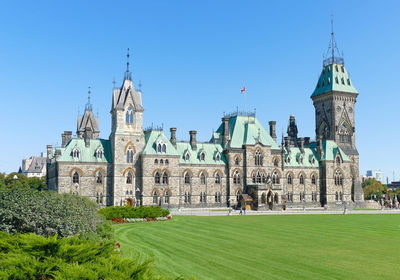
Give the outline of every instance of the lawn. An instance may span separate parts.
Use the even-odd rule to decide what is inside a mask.
[[[400,215],[306,215],[252,216],[215,216],[208,217],[174,216],[172,221],[135,224],[114,225],[116,239],[120,242],[123,255],[127,257],[135,257],[142,261],[150,256],[154,260],[156,269],[161,275],[189,277],[193,276],[197,279],[343,279],[399,279],[398,265],[400,264]]]

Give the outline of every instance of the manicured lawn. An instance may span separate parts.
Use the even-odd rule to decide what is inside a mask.
[[[127,257],[135,257],[143,260],[149,257],[154,259],[156,269],[161,275],[192,277],[199,279],[399,279],[400,249],[400,215],[387,215],[304,215],[260,216],[220,216],[208,217],[174,216],[172,221],[135,224],[114,225],[116,238],[121,244],[123,255]]]

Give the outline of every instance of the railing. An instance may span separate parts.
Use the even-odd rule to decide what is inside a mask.
[[[156,126],[152,124],[152,125],[145,128],[144,131],[144,132],[153,131],[163,131],[163,126]]]
[[[254,112],[244,111],[240,111],[239,110],[229,113],[224,113],[223,116],[226,117],[240,116],[244,116],[255,117],[256,115],[255,110]]]
[[[324,60],[323,61],[323,65],[324,67],[330,64],[334,63],[344,65],[344,61],[343,57],[331,57],[329,58],[328,58]]]

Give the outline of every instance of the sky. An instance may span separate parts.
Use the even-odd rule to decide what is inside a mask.
[[[356,143],[360,156],[360,173],[365,174],[366,170],[381,169],[391,180],[400,180],[399,147],[400,132],[398,112],[400,108],[399,49],[400,1],[184,1],[166,0],[142,1],[15,1],[1,2],[0,16],[0,172],[18,171],[22,159],[45,152],[47,144],[61,145],[61,132],[68,130],[75,132],[78,113],[82,114],[87,98],[88,85],[92,88],[91,98],[94,112],[99,116],[101,137],[108,139],[111,126],[110,114],[113,80],[120,86],[126,66],[126,49],[131,48],[131,69],[135,86],[142,82],[144,113],[144,127],[162,124],[168,136],[170,127],[177,127],[177,140],[189,140],[189,130],[197,130],[198,141],[208,141],[220,124],[223,113],[244,109],[244,99],[239,90],[245,85],[247,90],[246,110],[256,110],[257,118],[268,130],[268,121],[277,120],[277,131],[279,135],[286,130],[290,114],[295,114],[300,136],[315,138],[314,107],[310,98],[322,69],[323,54],[327,51],[330,38],[331,18],[333,13],[335,37],[339,48],[344,54],[345,65],[359,94],[355,108],[356,126]]]

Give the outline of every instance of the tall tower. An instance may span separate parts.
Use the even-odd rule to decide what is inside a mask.
[[[90,132],[89,138],[97,139],[99,136],[100,131],[99,130],[99,119],[94,116],[92,109],[92,105],[90,101],[90,99],[91,89],[89,85],[88,96],[88,101],[86,105],[85,106],[85,111],[83,116],[78,116],[77,123],[77,131],[76,133],[78,138],[84,138],[87,133]]]
[[[327,54],[327,58],[323,60],[323,68],[315,89],[311,97],[315,109],[316,131],[316,139],[321,138],[325,140],[334,140],[342,150],[349,156],[352,161],[351,168],[351,174],[353,182],[353,199],[356,201],[363,200],[363,195],[359,175],[359,156],[355,142],[355,126],[354,109],[358,93],[351,81],[349,74],[344,65],[344,60],[336,44],[333,29],[333,20],[332,25],[331,38]]]
[[[124,80],[120,88],[113,88],[112,105],[111,111],[112,119],[112,127],[110,136],[111,148],[113,160],[113,205],[126,204],[129,199],[131,204],[133,200],[136,200],[135,195],[139,187],[140,180],[135,179],[140,177],[140,171],[138,157],[144,146],[144,135],[142,125],[143,111],[141,91],[135,89],[132,80],[131,73],[129,69],[129,50],[128,48],[127,61],[127,68],[124,76]],[[127,180],[128,175],[131,179]]]

